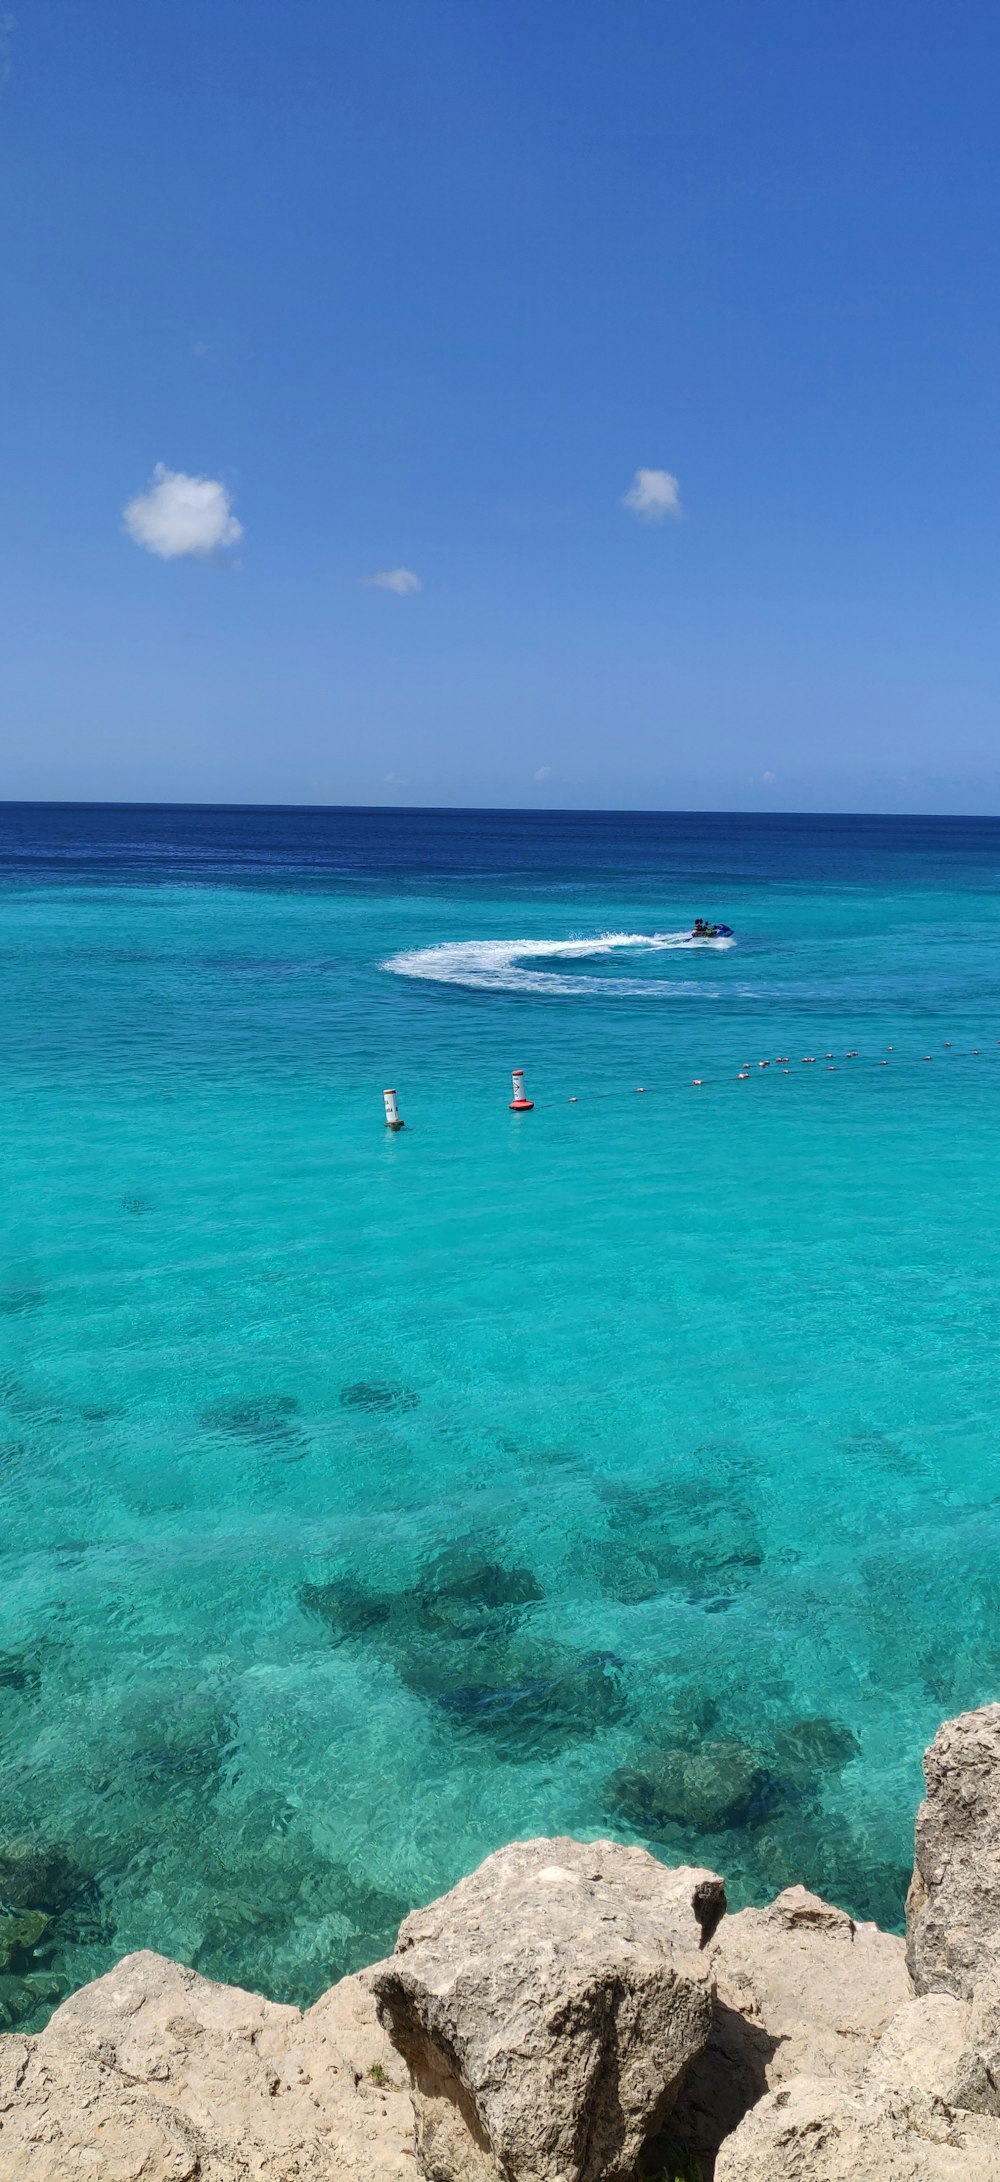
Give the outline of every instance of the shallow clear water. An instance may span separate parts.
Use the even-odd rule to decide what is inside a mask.
[[[513,1834],[610,1832],[722,1868],[737,1904],[798,1878],[886,1923],[900,1923],[923,1747],[942,1715],[1000,1692],[1000,1474],[995,1453],[1000,1101],[1000,824],[966,821],[7,808],[0,810],[3,1101],[0,1365],[3,1559],[0,2020],[39,2022],[57,1995],[141,1944],[299,2002],[390,1944],[398,1918]],[[649,945],[699,912],[735,926],[731,949]],[[536,1106],[510,1115],[510,1067],[522,1064]],[[396,1085],[406,1131],[384,1131],[381,1092]],[[50,1919],[12,1935],[10,1913]]]

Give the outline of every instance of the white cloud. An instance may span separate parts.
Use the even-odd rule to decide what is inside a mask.
[[[128,502],[123,511],[124,527],[136,543],[163,559],[191,555],[206,558],[219,549],[233,546],[244,536],[243,527],[232,513],[229,492],[221,481],[175,472],[158,462],[148,489]]]
[[[682,512],[678,479],[666,470],[651,468],[638,468],[635,473],[632,485],[620,503],[645,521],[660,521],[668,515],[679,518]]]
[[[381,588],[401,597],[418,592],[422,589],[421,581],[414,572],[404,567],[400,567],[395,569],[380,571],[365,579],[367,586]]]
[[[552,776],[553,768],[549,765],[542,765],[535,773],[534,777],[536,781],[541,782],[546,780]]]

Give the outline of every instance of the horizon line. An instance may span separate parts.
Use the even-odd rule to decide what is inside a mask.
[[[425,815],[488,816],[546,819],[603,818],[699,818],[761,820],[858,821],[878,820],[957,821],[973,824],[992,824],[1000,821],[1000,813],[963,811],[756,809],[710,806],[552,806],[488,804],[389,804],[196,800],[77,797],[0,797],[0,812],[22,810],[78,810],[260,812],[307,814],[335,813],[401,817]]]

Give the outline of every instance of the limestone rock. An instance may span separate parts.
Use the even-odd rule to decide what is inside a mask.
[[[900,2094],[873,2084],[852,2085],[829,2078],[798,2077],[761,2101],[722,2145],[715,2170],[715,2182],[1000,2182],[1000,2126],[982,2117],[961,2112],[918,2092]]]
[[[953,2078],[953,2095],[955,2102],[975,2111],[1000,2118],[1000,1965],[995,1956],[984,1967],[984,1973],[976,1986],[972,2003],[965,2008],[966,2030]]]
[[[986,1952],[1000,1940],[1000,1703],[958,1716],[942,1725],[925,1755],[926,1798],[917,1813],[914,1870],[907,1902],[907,1958],[917,1992],[942,1990],[970,2000]]]
[[[682,2087],[671,2132],[708,2167],[720,2143],[762,2095],[800,2073],[851,2080],[862,2074],[887,2024],[911,1997],[902,1941],[852,1917],[798,1886],[786,1889],[767,1908],[745,1910],[722,1920],[706,1952],[717,1989],[712,2033],[707,2048]]]
[[[887,2026],[871,2056],[866,2073],[869,2079],[899,2093],[920,2092],[954,2106],[970,2104],[959,2094],[958,2081],[969,2047],[971,2008],[951,1994],[935,1993],[909,2000]]]
[[[439,1901],[404,1920],[393,1956],[370,1974],[382,2017],[411,2071],[420,2164],[434,2182],[616,2182],[631,2174],[641,2145],[666,2117],[686,2068],[703,2048],[712,2024],[712,1990],[705,1946],[725,1906],[722,1880],[704,1869],[666,1867],[641,1848],[557,1838],[516,1844],[498,1852]]]
[[[413,2173],[412,2112],[397,2059],[380,2027],[363,1976],[345,1979],[305,2013],[205,1979],[148,1951],[124,1959],[110,1974],[71,1996],[37,2038],[0,2037],[0,2182],[195,2182],[394,2182]]]

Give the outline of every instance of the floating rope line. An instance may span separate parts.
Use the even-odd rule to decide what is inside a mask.
[[[751,1080],[755,1065],[758,1072],[774,1069],[787,1077],[800,1068],[819,1066],[819,1055],[800,1055],[797,1065],[787,1054],[744,1062],[733,1076],[725,1075],[700,1076],[690,1079],[690,1088],[713,1088],[734,1080],[741,1083]],[[894,1043],[887,1045],[883,1056],[865,1055],[857,1048],[845,1049],[839,1060],[835,1052],[827,1051],[823,1056],[826,1074],[838,1072],[841,1063],[859,1060],[863,1068],[867,1065],[890,1067],[889,1055],[893,1056],[897,1067],[922,1066],[936,1058],[933,1053],[907,1055],[898,1053]],[[956,1059],[982,1057],[982,1048],[957,1048],[952,1040],[942,1041],[942,1051],[953,1053]],[[575,1094],[569,1097],[568,1104],[584,1103],[629,1095],[609,1090],[591,1093],[582,1100]],[[653,1096],[664,1095],[667,1088],[641,1084],[633,1087],[632,1095]],[[1000,1038],[995,1045],[1000,1049]]]
[[[862,1071],[869,1065],[888,1069],[892,1064],[904,1069],[910,1066],[921,1067],[934,1060],[934,1053],[906,1055],[898,1052],[895,1043],[887,1044],[882,1055],[863,1055],[858,1048],[845,1049],[839,1060],[844,1063],[860,1061]],[[650,1086],[643,1083],[632,1087],[631,1093],[612,1089],[595,1091],[584,1095],[570,1094],[566,1103],[583,1105],[631,1096],[667,1096],[668,1086]],[[801,1069],[818,1066],[817,1055],[804,1054],[796,1064],[787,1054],[759,1059],[755,1064],[758,1074],[773,1069],[787,1077]],[[754,1063],[746,1060],[732,1077],[729,1073],[689,1079],[691,1089],[718,1088],[733,1081],[744,1083],[750,1081],[754,1072]],[[514,1097],[510,1103],[512,1111],[529,1112],[533,1103],[523,1097],[523,1071],[514,1071]],[[386,1091],[384,1095],[387,1127],[394,1130],[402,1128],[394,1092]],[[955,1059],[983,1057],[983,1049],[956,1047],[952,1040],[944,1040],[941,1051],[952,1054]],[[825,1073],[838,1073],[840,1063],[836,1054],[829,1051],[824,1054]],[[1000,1058],[999,1037],[989,1057]]]

